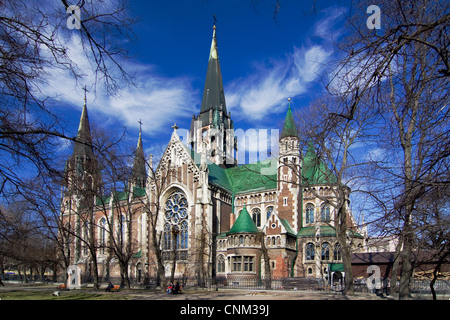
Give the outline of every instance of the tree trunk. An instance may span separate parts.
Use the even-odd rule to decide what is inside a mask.
[[[268,254],[268,251],[265,245],[265,236],[264,232],[259,234],[260,239],[262,255],[264,259],[264,268],[265,266],[264,279],[265,289],[267,290],[271,289],[271,273],[270,262],[270,258]]]
[[[128,263],[125,261],[119,261],[121,277],[121,287],[123,287],[127,289],[131,289],[130,278],[129,280],[128,269]]]
[[[410,222],[411,214],[407,214],[404,229],[405,233],[404,234],[404,238],[402,254],[402,271],[400,280],[399,293],[399,299],[402,300],[408,299],[410,295],[410,282],[413,275],[413,266],[411,261],[412,259],[412,227]],[[412,206],[407,205],[407,208]]]
[[[352,267],[351,258],[351,253],[349,247],[347,243],[347,222],[345,200],[346,202],[346,198],[344,195],[344,203],[338,210],[338,216],[337,218],[338,224],[336,227],[337,234],[339,243],[341,247],[342,258],[345,272],[345,282],[344,295],[354,295],[354,288]]]

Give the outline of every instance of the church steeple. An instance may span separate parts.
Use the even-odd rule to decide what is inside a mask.
[[[93,158],[92,138],[91,134],[89,121],[87,108],[86,101],[86,97],[85,99],[77,133],[76,140],[74,146],[74,150],[73,155],[82,156],[86,156],[90,158]]]
[[[135,152],[135,156],[131,176],[131,184],[138,187],[143,188],[145,187],[147,176],[145,164],[145,158],[142,141],[142,133],[140,127],[138,142],[137,147]]]
[[[200,153],[204,151],[208,159],[216,164],[227,167],[236,165],[237,161],[234,154],[237,153],[237,141],[234,135],[234,126],[229,113],[227,113],[222,77],[217,46],[216,29],[216,25],[214,25],[207,70],[201,106],[199,115],[194,115],[191,122],[190,145],[193,150]]]
[[[213,29],[213,34],[210,51],[207,71],[200,113],[202,117],[203,125],[206,125],[210,123],[209,114],[210,110],[214,111],[216,108],[221,111],[226,115],[227,113],[220,65],[217,45],[216,32],[216,27],[214,24]]]
[[[286,220],[296,233],[301,225],[301,220],[298,216],[298,208],[301,208],[301,191],[302,161],[300,156],[299,141],[298,135],[291,107],[291,102],[288,98],[289,103],[283,128],[279,143],[278,171],[277,173],[279,190],[284,191],[277,193],[276,210],[278,217]]]
[[[280,135],[280,140],[287,137],[297,137],[298,135],[294,119],[291,108],[290,102],[290,98],[288,99],[289,103],[288,108],[283,128],[281,136]]]
[[[65,173],[65,194],[67,197],[76,196],[78,200],[77,205],[84,208],[90,207],[93,203],[93,199],[98,196],[101,185],[101,174],[99,168],[97,159],[94,154],[87,107],[86,98],[85,98],[80,119],[78,130],[74,145],[73,153],[66,162]]]

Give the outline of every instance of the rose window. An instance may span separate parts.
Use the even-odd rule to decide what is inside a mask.
[[[188,245],[188,203],[184,194],[179,190],[173,192],[165,202],[164,227],[164,249],[168,250],[173,249],[175,244],[175,249],[186,249]]]

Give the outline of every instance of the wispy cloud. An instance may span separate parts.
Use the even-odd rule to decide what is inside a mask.
[[[243,113],[244,116],[250,116],[255,120],[259,120],[269,114],[279,112],[282,106],[282,101],[289,97],[293,97],[304,93],[308,88],[309,83],[316,79],[321,65],[331,53],[318,45],[314,45],[308,48],[303,47],[299,48],[294,47],[293,52],[288,55],[285,60],[275,61],[269,66],[259,66],[251,76],[244,79],[239,79],[232,82],[227,88],[227,104],[231,110],[236,109]]]
[[[140,118],[145,125],[141,129],[151,135],[157,134],[164,128],[171,125],[170,121],[175,121],[180,118],[185,118],[192,115],[196,109],[196,98],[198,94],[191,86],[191,79],[184,77],[169,78],[158,74],[153,66],[133,63],[124,63],[123,69],[135,71],[132,86],[122,86],[114,96],[109,95],[105,87],[98,81],[94,92],[93,87],[96,82],[94,69],[90,58],[83,52],[79,36],[74,33],[67,41],[68,55],[82,73],[82,77],[77,82],[73,76],[68,70],[59,68],[48,68],[45,72],[47,85],[40,91],[43,95],[55,98],[62,102],[81,107],[83,102],[84,93],[81,86],[85,85],[91,89],[87,94],[88,105],[91,112],[99,111],[127,127],[138,127],[138,122]]]
[[[289,97],[294,97],[305,93],[310,87],[312,83],[318,79],[323,65],[333,52],[328,43],[333,40],[328,36],[331,34],[330,30],[334,30],[333,34],[337,37],[341,35],[337,22],[345,11],[340,8],[328,8],[325,14],[325,18],[320,20],[313,26],[311,35],[315,36],[317,41],[308,41],[312,44],[298,48],[294,46],[292,51],[286,55],[285,59],[273,61],[267,65],[257,64],[252,75],[232,81],[226,88],[227,96],[227,106],[232,110],[236,110],[244,116],[255,120],[259,120],[268,115],[279,112],[281,108],[285,108],[282,102]]]

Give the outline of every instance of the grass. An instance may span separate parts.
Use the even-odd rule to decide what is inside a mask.
[[[97,292],[94,290],[85,289],[65,291],[60,291],[60,296],[53,296],[52,293],[58,290],[52,288],[36,288],[29,290],[17,289],[13,289],[9,291],[0,292],[0,299],[3,300],[127,300],[128,298],[126,294],[120,293],[111,293]]]

